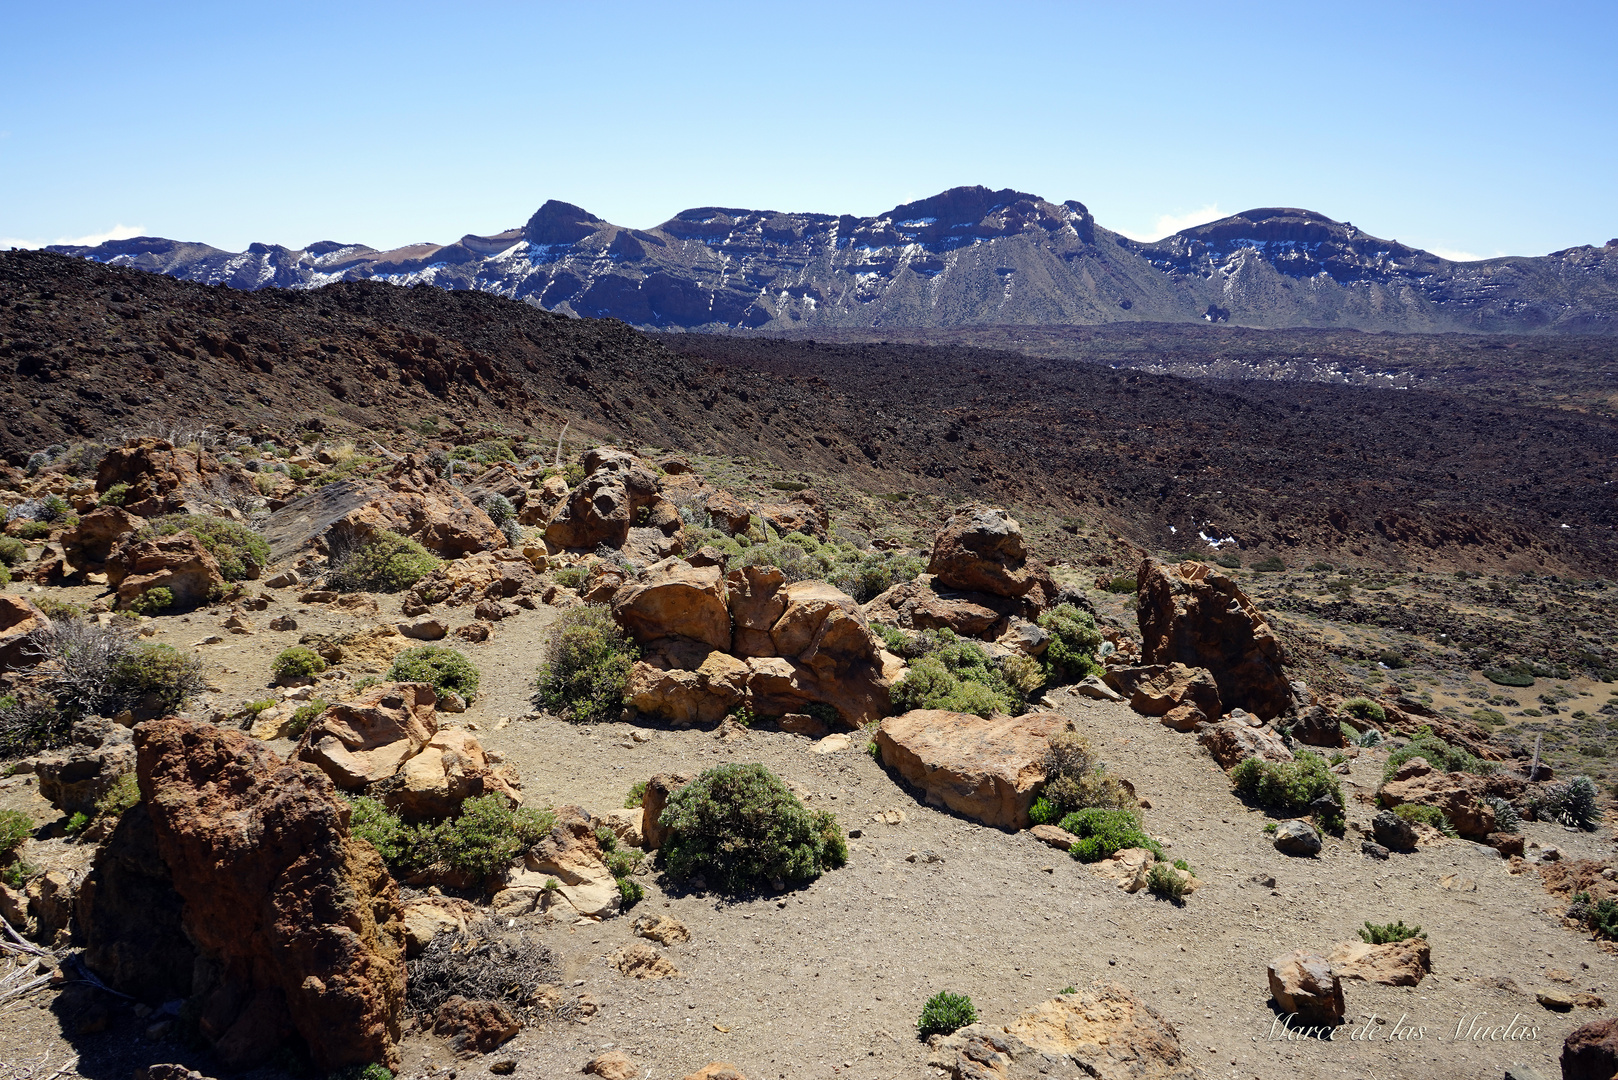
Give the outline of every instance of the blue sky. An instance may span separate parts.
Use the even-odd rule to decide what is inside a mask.
[[[959,184],[979,183],[1086,202],[1101,224],[1144,239],[1253,206],[1301,206],[1452,257],[1540,253],[1618,236],[1618,4],[989,4],[349,3],[85,3],[0,0],[0,246],[146,233],[240,249],[253,240],[297,246],[326,238],[385,247],[519,226],[547,197],[574,202],[615,223],[646,228],[697,204],[867,214]]]

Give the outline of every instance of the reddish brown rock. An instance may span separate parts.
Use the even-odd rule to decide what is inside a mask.
[[[1333,970],[1340,979],[1353,979],[1393,986],[1416,986],[1430,971],[1430,948],[1425,938],[1419,937],[1399,942],[1371,944],[1361,941],[1350,941],[1337,944],[1327,958]]]
[[[490,764],[477,738],[463,728],[437,731],[418,753],[405,760],[398,768],[383,797],[384,804],[408,821],[445,818],[456,813],[465,799],[498,794],[512,807],[522,804],[521,789],[509,767],[497,769]]]
[[[161,439],[146,437],[132,440],[106,454],[98,466],[96,492],[103,495],[115,484],[129,485],[121,507],[129,513],[144,517],[184,511],[185,492],[196,485],[202,477],[219,473],[218,463],[211,454],[190,449],[178,450],[170,443]]]
[[[424,683],[384,683],[370,688],[352,701],[335,703],[309,724],[294,753],[298,759],[316,765],[340,787],[353,791],[393,776],[403,762],[419,753],[437,731],[436,708],[437,697],[432,687]]]
[[[521,1025],[500,1002],[489,1000],[468,1000],[460,996],[452,996],[443,1003],[434,1015],[432,1033],[448,1040],[453,1051],[458,1057],[469,1058],[493,1051],[515,1036],[521,1029]]]
[[[601,1080],[636,1080],[640,1075],[639,1069],[626,1054],[616,1051],[610,1051],[594,1058],[586,1064],[583,1071],[587,1074],[596,1076]]]
[[[1270,991],[1281,1013],[1290,1017],[1289,1027],[1335,1027],[1343,1022],[1345,1014],[1345,1000],[1341,982],[1327,959],[1303,950],[1298,950],[1272,960],[1267,969]]]
[[[734,652],[741,657],[775,655],[775,647],[769,633],[787,609],[785,574],[780,569],[768,566],[745,566],[726,575],[727,602],[734,622]]]
[[[546,541],[555,548],[590,551],[602,544],[615,548],[622,547],[642,510],[649,510],[659,501],[657,477],[630,454],[610,448],[598,448],[587,453],[584,462],[587,477],[561,503],[546,528]]]
[[[109,556],[106,567],[109,582],[116,587],[119,606],[126,607],[147,591],[161,587],[171,591],[175,608],[189,608],[205,603],[223,590],[224,580],[216,560],[191,533],[180,532],[173,535],[140,540],[131,535]]]
[[[52,632],[51,620],[35,605],[20,595],[0,594],[0,670],[29,667],[37,663],[40,657],[40,650]]]
[[[693,777],[683,774],[659,774],[650,778],[642,797],[642,815],[641,829],[644,849],[649,852],[660,848],[669,831],[661,825],[660,818],[670,796],[690,781]]]
[[[397,1069],[401,1011],[404,1002],[403,931],[396,887],[374,848],[349,836],[347,806],[321,774],[281,759],[246,734],[174,718],[144,723],[136,729],[137,774],[161,857],[183,902],[185,931],[215,972],[212,984],[193,988],[200,996],[199,1030],[233,1069],[261,1064],[289,1030],[301,1036],[316,1067],[325,1070],[376,1062]]]
[[[1563,1080],[1609,1080],[1618,1075],[1618,1017],[1594,1021],[1576,1028],[1566,1036],[1560,1056],[1561,1073]]]
[[[751,512],[747,505],[729,492],[713,492],[706,500],[705,508],[715,526],[732,535],[746,531],[751,519]]]
[[[1050,735],[1073,729],[1071,721],[1052,713],[1032,713],[1017,717],[996,716],[988,719],[940,710],[916,710],[883,720],[876,735],[883,765],[896,770],[905,781],[922,790],[930,804],[943,806],[988,825],[1010,830],[1028,828],[1030,805],[1045,779],[1044,766]]]
[[[730,617],[724,580],[717,567],[694,567],[679,560],[670,559],[648,569],[641,580],[628,582],[615,593],[612,603],[613,616],[633,638],[642,643],[665,637],[684,637],[727,651],[731,644]]]
[[[98,507],[82,517],[76,525],[63,532],[61,539],[65,563],[81,571],[102,571],[112,552],[122,541],[145,525],[145,519],[116,506]]]
[[[748,692],[749,669],[746,663],[712,646],[686,639],[661,639],[647,647],[642,659],[633,665],[624,695],[630,705],[641,713],[666,719],[678,726],[715,723],[744,700]]]
[[[1492,807],[1482,801],[1483,779],[1470,774],[1438,772],[1422,756],[1405,761],[1379,791],[1377,795],[1382,806],[1390,808],[1409,803],[1436,807],[1442,811],[1462,837],[1481,841],[1496,829],[1495,815]]]
[[[947,587],[1007,597],[1022,597],[1041,582],[1041,568],[1028,563],[1020,525],[1005,510],[981,504],[969,504],[956,510],[937,534],[927,571]]]
[[[705,1066],[697,1072],[686,1076],[682,1080],[747,1080],[736,1066],[726,1062],[712,1062]]]
[[[1294,756],[1277,733],[1266,728],[1254,727],[1242,721],[1228,720],[1202,727],[1198,734],[1198,740],[1210,753],[1221,767],[1228,770],[1246,758],[1255,757],[1268,761],[1285,762],[1294,760]]]
[[[1107,684],[1129,698],[1132,709],[1145,715],[1166,717],[1173,713],[1176,719],[1168,725],[1181,730],[1192,730],[1198,722],[1216,720],[1224,711],[1219,691],[1210,672],[1177,664],[1109,667],[1103,676]]]
[[[1292,703],[1292,689],[1283,669],[1284,655],[1279,641],[1262,615],[1229,576],[1196,561],[1170,566],[1147,557],[1138,568],[1138,620],[1144,642],[1142,656],[1145,665],[1177,663],[1208,670],[1218,688],[1220,701],[1226,709],[1241,707],[1268,721],[1286,712]]]
[[[866,604],[863,610],[868,619],[901,628],[917,630],[948,628],[961,636],[982,637],[1004,627],[1008,618],[1022,610],[1015,601],[985,593],[963,592],[935,587],[931,578],[895,585]]]
[[[820,497],[811,490],[804,490],[793,494],[784,504],[765,505],[760,507],[760,515],[769,526],[784,536],[796,533],[810,535],[822,540],[826,538],[829,525],[829,513]]]
[[[531,560],[520,550],[508,547],[479,553],[450,561],[412,586],[411,596],[424,605],[443,603],[458,606],[534,594],[543,588],[541,576]]]

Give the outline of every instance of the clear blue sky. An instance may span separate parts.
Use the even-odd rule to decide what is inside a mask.
[[[648,228],[693,205],[871,214],[954,185],[978,183],[1085,202],[1103,225],[1143,238],[1253,206],[1307,206],[1377,234],[1452,255],[1534,254],[1618,236],[1618,5],[1611,3],[1108,4],[662,3],[88,3],[0,0],[0,245],[141,232],[238,249],[255,240],[298,247],[321,238],[389,246],[515,227],[548,197],[574,202],[618,224]]]

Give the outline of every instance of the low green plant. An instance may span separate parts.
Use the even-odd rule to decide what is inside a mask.
[[[644,889],[640,883],[628,877],[616,877],[616,883],[620,896],[620,906],[622,911],[627,911],[644,898]]]
[[[1514,806],[1506,799],[1496,796],[1488,796],[1483,801],[1495,812],[1496,832],[1515,833],[1520,832],[1521,816]]]
[[[20,810],[0,810],[0,863],[10,861],[23,844],[34,834],[34,826],[32,819]]]
[[[464,799],[457,816],[439,821],[406,823],[377,799],[363,795],[351,799],[350,831],[373,845],[391,869],[407,875],[440,867],[474,878],[487,878],[505,869],[525,849],[550,830],[540,828],[544,820],[512,810],[500,794]]]
[[[37,607],[52,620],[65,618],[82,619],[87,615],[86,609],[79,605],[50,596],[45,596],[40,598],[35,602]]]
[[[1447,836],[1455,837],[1459,834],[1446,815],[1438,807],[1407,803],[1394,807],[1392,813],[1409,823],[1426,825],[1439,830]]]
[[[295,739],[301,737],[311,723],[329,708],[329,702],[320,698],[314,698],[296,709],[288,720],[286,726],[288,737]]]
[[[1070,985],[1057,992],[1063,995],[1069,995],[1078,993],[1076,987]]]
[[[1253,565],[1252,570],[1263,573],[1275,573],[1284,572],[1287,568],[1279,556],[1271,555]]]
[[[755,722],[756,718],[750,705],[744,702],[731,709],[727,716],[743,727],[751,728]]]
[[[1272,811],[1292,815],[1308,812],[1315,800],[1329,795],[1340,809],[1344,805],[1340,785],[1325,759],[1317,754],[1301,751],[1292,762],[1276,762],[1250,757],[1238,763],[1229,773],[1237,795]],[[1317,822],[1331,833],[1341,831],[1343,824],[1340,810]]]
[[[564,588],[576,590],[582,585],[588,574],[584,567],[563,567],[552,571],[552,576],[556,583]]]
[[[1239,569],[1242,565],[1242,559],[1234,552],[1224,552],[1222,551],[1215,556],[1215,560],[1216,564],[1225,569]]]
[[[28,549],[26,544],[14,537],[0,537],[0,565],[7,567],[13,567],[26,559]]]
[[[1391,752],[1383,776],[1384,782],[1392,778],[1401,766],[1413,758],[1422,757],[1435,769],[1445,772],[1462,772],[1484,775],[1491,774],[1497,770],[1493,764],[1478,758],[1462,748],[1454,747],[1431,733],[1430,729],[1422,728],[1410,743]]]
[[[474,461],[482,465],[490,465],[497,461],[513,461],[517,460],[509,442],[504,440],[483,440],[470,445],[456,447],[449,452],[449,459],[456,461]]]
[[[47,522],[34,520],[20,523],[15,530],[16,537],[25,540],[46,540],[52,535],[52,526]]]
[[[942,991],[927,1000],[917,1022],[918,1036],[924,1040],[935,1034],[948,1035],[977,1021],[977,1012],[969,996]]]
[[[388,680],[394,682],[420,682],[432,684],[439,697],[452,691],[469,703],[475,698],[480,684],[479,672],[471,660],[458,650],[439,645],[424,645],[405,650],[396,657],[387,675]]]
[[[1070,854],[1080,862],[1091,863],[1109,858],[1118,851],[1130,848],[1141,848],[1151,851],[1159,861],[1165,857],[1161,845],[1145,833],[1135,811],[1121,808],[1089,808],[1069,814],[1061,820],[1059,827],[1080,839],[1070,848]]]
[[[1618,900],[1609,897],[1593,902],[1589,892],[1581,891],[1575,893],[1572,898],[1573,903],[1567,912],[1568,917],[1583,923],[1599,937],[1608,940],[1618,939]]]
[[[87,828],[91,821],[90,817],[82,811],[77,811],[72,814],[64,827],[64,831],[71,836],[76,836]]]
[[[380,531],[366,542],[338,555],[334,565],[325,578],[332,589],[348,592],[363,591],[389,593],[403,591],[441,567],[442,563],[417,541],[394,532]]]
[[[176,514],[152,519],[135,535],[142,540],[188,532],[213,556],[219,567],[221,575],[226,581],[241,581],[256,577],[259,571],[268,564],[270,556],[269,543],[262,535],[239,523],[206,515]]]
[[[647,781],[637,781],[629,790],[622,805],[627,809],[638,808],[642,806],[648,785]]]
[[[1412,927],[1405,926],[1402,919],[1394,923],[1376,924],[1366,921],[1363,929],[1356,931],[1364,942],[1372,945],[1401,942],[1419,937],[1426,937],[1420,925]]]
[[[1377,660],[1384,666],[1390,669],[1402,669],[1409,666],[1409,662],[1399,651],[1392,649],[1383,649],[1377,655]]]
[[[609,871],[617,879],[635,874],[641,870],[644,858],[641,852],[632,848],[619,847],[607,853],[603,860]]]
[[[1106,585],[1106,591],[1115,594],[1128,594],[1138,592],[1138,581],[1135,575],[1119,575],[1109,579]]]
[[[14,889],[23,889],[31,878],[40,872],[36,865],[23,858],[18,858],[10,863],[0,867],[0,881]]]
[[[1587,831],[1595,829],[1599,821],[1598,790],[1594,782],[1587,776],[1576,776],[1569,780],[1546,784],[1534,795],[1532,804],[1536,817],[1542,820],[1553,820],[1565,825]]]
[[[1070,604],[1061,604],[1041,614],[1037,620],[1039,626],[1051,635],[1042,659],[1047,675],[1053,684],[1077,681],[1102,670],[1094,657],[1104,639],[1092,615]]]
[[[288,681],[311,677],[325,671],[327,666],[325,660],[307,646],[290,646],[276,656],[271,665],[271,673],[277,681]]]
[[[809,881],[847,862],[847,847],[838,821],[830,812],[808,810],[780,779],[759,764],[729,764],[711,768],[672,795],[659,823],[671,833],[662,850],[667,872],[677,881],[701,875],[710,886],[726,893],[746,892],[766,886],[783,887],[791,883]]]
[[[1040,811],[1046,822],[1059,820],[1075,812],[1095,807],[1125,809],[1132,808],[1137,803],[1096,758],[1093,745],[1082,735],[1075,732],[1061,732],[1050,737],[1043,765],[1046,780],[1037,801],[1044,804]]]
[[[176,601],[172,590],[163,586],[156,586],[143,591],[128,603],[128,610],[141,615],[150,615],[170,609]]]
[[[1361,696],[1350,698],[1342,702],[1339,708],[1341,712],[1360,720],[1378,724],[1386,723],[1386,713],[1384,707],[1369,698]]]
[[[548,628],[542,647],[542,661],[534,683],[534,706],[570,721],[594,722],[614,719],[625,704],[624,693],[632,667],[640,652],[613,619],[607,606],[588,604],[569,609]]]
[[[117,818],[140,802],[141,797],[136,774],[132,771],[121,773],[96,802],[94,807],[96,818]]]
[[[1484,678],[1499,685],[1522,688],[1532,687],[1535,683],[1535,677],[1528,670],[1521,668],[1486,668],[1481,672]]]
[[[301,465],[297,464],[288,464],[287,469],[287,474],[289,478],[295,482],[300,482],[308,478],[307,470]]]
[[[960,638],[947,628],[920,633],[905,646],[912,658],[909,671],[890,692],[890,699],[897,712],[915,709],[939,709],[988,717],[995,714],[1018,715],[1027,707],[1023,696],[1007,679],[1000,668],[979,644]]]
[[[204,687],[201,659],[181,653],[173,647],[165,644],[142,642],[135,644],[110,664],[109,687],[117,701],[130,708],[139,707],[147,711],[163,714],[180,711],[186,701],[200,693]]]
[[[1147,872],[1147,889],[1154,895],[1181,904],[1190,887],[1189,881],[1176,872],[1176,868],[1167,862],[1155,862]]]

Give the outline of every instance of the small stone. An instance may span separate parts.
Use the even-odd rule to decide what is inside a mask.
[[[1391,856],[1388,848],[1373,841],[1366,840],[1361,843],[1362,854],[1376,859],[1385,860]]]
[[[1307,857],[1317,855],[1322,847],[1321,837],[1317,830],[1306,822],[1299,820],[1284,822],[1277,828],[1273,844],[1276,849],[1284,854],[1297,857]]]
[[[298,624],[295,618],[289,615],[282,615],[271,620],[268,625],[270,630],[280,632],[293,631],[298,629]]]
[[[1565,991],[1553,989],[1536,993],[1536,1001],[1545,1008],[1555,1011],[1564,1012],[1569,1011],[1575,1007],[1576,1001],[1573,995]]]
[[[612,1050],[593,1059],[584,1068],[585,1073],[594,1075],[604,1080],[633,1080],[640,1075],[639,1070],[625,1054]]]
[[[448,713],[464,713],[467,709],[467,702],[459,694],[452,691],[447,691],[438,699],[437,706],[439,710]]]
[[[497,1075],[508,1075],[515,1072],[517,1065],[517,1061],[512,1058],[506,1058],[491,1063],[489,1067],[489,1071]]]

